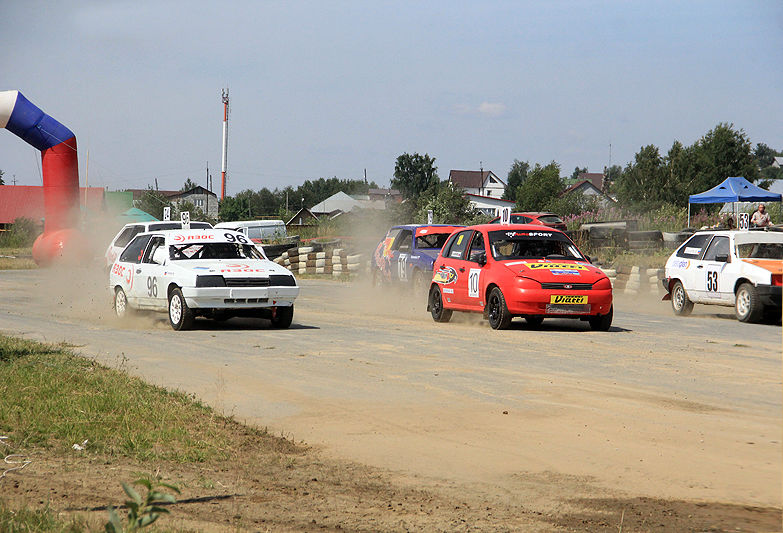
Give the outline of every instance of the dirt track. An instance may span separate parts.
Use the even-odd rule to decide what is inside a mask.
[[[780,326],[738,324],[729,308],[698,308],[692,318],[677,318],[653,296],[616,300],[614,328],[608,333],[592,332],[585,322],[547,320],[538,332],[516,320],[509,331],[495,332],[477,317],[457,316],[450,324],[434,324],[421,303],[396,293],[374,293],[361,283],[305,280],[291,330],[269,330],[264,322],[238,318],[224,323],[197,321],[196,331],[172,332],[162,315],[119,324],[110,314],[108,299],[86,275],[53,275],[45,271],[0,271],[0,332],[49,341],[66,341],[107,364],[121,364],[154,383],[194,392],[217,409],[317,446],[325,455],[391,470],[397,480],[412,486],[426,485],[517,500],[543,512],[560,511],[573,499],[598,496],[639,497],[772,507],[781,506],[781,331]]]

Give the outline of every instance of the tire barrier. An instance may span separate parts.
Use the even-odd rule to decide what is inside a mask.
[[[618,266],[616,267],[601,267],[601,269],[607,276],[610,280],[615,294],[639,295],[645,293],[654,293],[663,294],[663,290],[660,281],[665,270],[657,268],[645,268],[638,266]]]
[[[331,275],[335,277],[346,276],[357,276],[362,269],[363,258],[362,254],[348,254],[343,248],[335,248],[330,252],[320,250],[316,251],[314,246],[307,246],[291,249],[283,253],[274,261],[295,273],[306,274]]]

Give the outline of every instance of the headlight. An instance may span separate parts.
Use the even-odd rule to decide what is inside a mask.
[[[196,281],[196,287],[226,287],[225,281],[223,276],[219,275],[205,275],[203,276],[197,276]]]
[[[291,275],[285,275],[287,274],[279,275],[273,274],[269,276],[269,282],[270,286],[296,286],[295,278]]]

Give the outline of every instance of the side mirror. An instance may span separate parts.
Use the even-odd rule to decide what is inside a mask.
[[[483,267],[487,262],[486,256],[486,252],[481,252],[476,258],[476,262],[481,266]]]
[[[730,262],[730,258],[729,254],[718,254],[720,255],[716,255],[715,260],[717,262],[722,262],[726,263]]]
[[[167,257],[167,248],[164,246],[160,246],[153,252],[152,262],[162,265],[164,264]]]

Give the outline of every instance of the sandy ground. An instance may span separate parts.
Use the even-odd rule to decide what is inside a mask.
[[[66,342],[111,366],[121,365],[151,382],[192,392],[225,413],[312,445],[324,459],[353,462],[383,471],[398,486],[521,506],[535,514],[579,517],[591,501],[644,502],[642,514],[659,505],[660,509],[708,506],[711,512],[735,514],[758,508],[772,513],[778,523],[781,503],[781,327],[775,324],[739,324],[730,308],[698,307],[690,318],[676,318],[657,296],[616,297],[614,325],[609,332],[591,332],[585,322],[548,319],[538,331],[517,320],[508,331],[494,332],[476,315],[456,315],[450,324],[435,324],[425,311],[426,303],[398,291],[374,292],[363,283],[304,280],[291,330],[269,330],[264,320],[234,319],[221,323],[199,320],[194,331],[173,332],[162,315],[146,315],[121,323],[111,316],[108,296],[96,288],[95,272],[1,271],[0,276],[0,332],[41,340]],[[743,521],[743,530],[775,530],[749,526]]]

